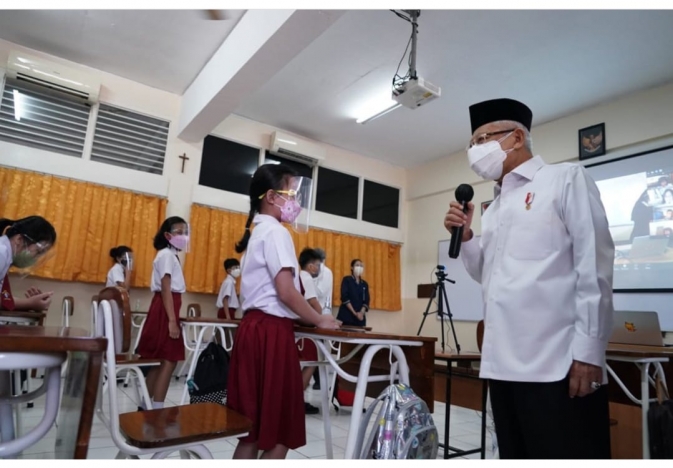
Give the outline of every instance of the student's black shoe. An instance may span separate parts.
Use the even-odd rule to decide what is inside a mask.
[[[312,388],[315,390],[320,390],[320,383],[318,382],[316,382],[314,383]]]
[[[318,414],[320,409],[308,403],[305,403],[305,412],[307,415]]]

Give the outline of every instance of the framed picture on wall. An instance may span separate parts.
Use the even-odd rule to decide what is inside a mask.
[[[578,130],[579,158],[580,160],[584,160],[604,155],[606,151],[605,123],[598,124]]]
[[[491,201],[482,202],[481,205],[481,214],[483,215],[486,210],[490,205],[493,201],[494,200],[489,200]]]

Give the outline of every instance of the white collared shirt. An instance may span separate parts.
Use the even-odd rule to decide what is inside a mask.
[[[606,383],[605,352],[612,329],[613,314],[612,289],[614,247],[598,188],[582,166],[567,163],[547,165],[538,155],[522,164],[504,177],[500,192],[482,217],[482,234],[480,241],[472,240],[462,244],[461,256],[469,274],[482,285],[485,304],[485,326],[480,377],[508,381],[539,382],[554,382],[565,378],[574,360],[602,367]]]
[[[294,278],[294,285],[297,291],[301,291],[299,283],[299,269],[293,242],[290,233],[272,216],[257,214],[253,220],[255,227],[252,232],[244,257],[241,262],[242,266],[241,277],[241,295],[243,299],[242,307],[244,311],[256,309],[275,316],[297,319],[297,315],[288,308],[280,301],[275,286],[275,278],[282,269],[288,268],[292,271]]]
[[[6,235],[0,236],[0,283],[1,285],[11,266],[13,259],[13,254],[11,244],[9,239]]]
[[[332,271],[324,264],[322,264],[320,274],[315,280],[315,284],[318,300],[323,310],[323,314],[331,314],[332,312],[333,277]]]
[[[113,287],[118,286],[117,282],[124,283],[125,278],[123,266],[119,263],[115,263],[115,265],[108,271],[106,283],[106,287]]]
[[[186,289],[185,281],[180,262],[177,256],[177,252],[170,247],[158,251],[153,263],[153,268],[151,280],[151,292],[161,292],[161,280],[166,275],[170,275],[171,279],[171,292],[180,293],[184,293]]]
[[[225,297],[228,297],[228,308],[238,309],[239,305],[239,301],[235,290],[236,280],[233,276],[227,275],[222,284],[220,289],[216,303],[217,308],[223,308],[223,301]]]
[[[307,301],[311,299],[317,299],[317,294],[315,284],[315,280],[308,271],[301,270],[300,273],[301,284],[304,289],[304,297]]]

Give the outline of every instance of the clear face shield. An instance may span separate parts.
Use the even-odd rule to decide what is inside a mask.
[[[173,225],[169,234],[168,241],[170,245],[184,253],[188,253],[190,250],[190,227],[188,223],[181,223]]]
[[[285,205],[281,207],[281,221],[290,225],[295,232],[304,233],[308,232],[310,224],[310,213],[313,185],[312,179],[304,177],[293,177],[290,182],[288,189],[277,192],[285,199]]]
[[[120,263],[129,271],[133,271],[134,265],[134,260],[133,253],[131,252],[125,252],[125,253],[121,255],[121,258]]]
[[[19,234],[24,242],[24,245],[13,254],[12,265],[15,269],[16,273],[22,278],[28,276],[40,268],[54,256],[55,252],[52,248],[51,244],[44,242],[34,242],[28,235]]]

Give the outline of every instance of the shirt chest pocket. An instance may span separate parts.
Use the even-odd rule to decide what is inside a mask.
[[[558,244],[555,239],[558,237],[557,226],[557,220],[552,212],[540,213],[536,213],[526,212],[526,213],[514,215],[511,222],[507,238],[507,244],[506,251],[514,258],[520,260],[541,260],[547,258],[558,249]]]

